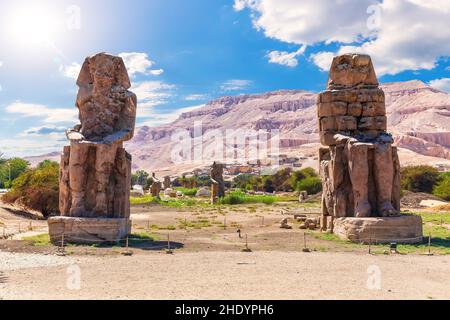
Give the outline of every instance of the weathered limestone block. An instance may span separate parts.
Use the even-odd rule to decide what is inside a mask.
[[[356,117],[360,117],[362,116],[362,112],[363,108],[361,103],[357,102],[356,103],[352,103],[348,105],[348,115]]]
[[[52,239],[58,239],[61,230],[76,235],[71,238],[75,242],[83,243],[100,239],[106,234],[105,239],[112,240],[108,235],[114,235],[121,238],[128,233],[128,228],[124,227],[128,224],[130,214],[131,168],[131,157],[123,147],[123,142],[129,140],[133,137],[135,123],[137,96],[128,90],[131,86],[125,66],[121,58],[102,53],[86,59],[80,72],[77,82],[79,89],[76,104],[79,110],[80,124],[66,133],[71,145],[64,148],[61,158],[60,175],[60,212],[62,217],[49,218],[49,234]],[[89,237],[90,232],[99,236]]]
[[[348,116],[338,116],[336,117],[335,118],[335,122],[336,120],[335,127],[336,129],[341,132],[346,131],[352,131],[357,129],[357,119],[356,117]]]
[[[50,239],[52,243],[59,244],[62,242],[64,236],[64,243],[78,243],[82,244],[101,243],[113,243],[118,242],[118,239],[123,239],[123,237],[131,232],[131,224],[129,219],[103,218],[88,218],[66,217],[54,217],[49,220]]]
[[[422,219],[420,216],[410,215],[403,215],[403,216],[384,218],[335,218],[333,232],[343,239],[359,243],[373,243],[389,243],[393,242],[404,243],[418,243],[422,242],[423,235],[422,224]]]

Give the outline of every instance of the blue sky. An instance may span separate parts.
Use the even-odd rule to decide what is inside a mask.
[[[86,56],[102,51],[123,56],[139,99],[138,125],[154,125],[173,121],[181,112],[220,96],[263,92],[282,89],[300,89],[319,91],[325,86],[329,61],[333,55],[346,51],[363,51],[372,55],[382,82],[401,81],[419,79],[444,91],[450,91],[449,63],[450,47],[450,6],[447,1],[397,0],[373,1],[369,0],[150,0],[42,1],[31,0],[27,1],[0,1],[0,150],[10,156],[36,155],[58,150],[66,143],[63,131],[75,123],[77,114],[74,104],[77,89],[75,79],[79,66]]]

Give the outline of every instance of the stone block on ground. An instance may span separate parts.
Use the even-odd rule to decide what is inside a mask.
[[[334,224],[334,233],[344,240],[360,243],[388,243],[393,242],[409,244],[422,242],[423,233],[422,226],[422,219],[420,216],[410,215],[404,215],[396,217],[390,217],[358,218],[348,217],[335,219]]]

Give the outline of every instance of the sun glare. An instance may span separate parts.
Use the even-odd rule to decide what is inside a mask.
[[[47,44],[52,41],[57,29],[57,21],[53,15],[49,11],[42,8],[30,7],[25,7],[17,10],[10,15],[9,14],[10,19],[9,23],[10,33],[14,40],[24,45],[38,45]]]

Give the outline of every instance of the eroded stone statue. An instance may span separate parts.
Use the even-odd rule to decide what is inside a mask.
[[[216,203],[218,197],[219,198],[223,198],[225,195],[225,187],[223,175],[224,168],[222,164],[214,162],[210,169],[210,177],[212,181],[211,195],[211,199],[212,203]]]
[[[157,178],[155,173],[152,173],[152,183],[150,191],[151,191],[151,194],[153,197],[160,198],[160,194],[162,185],[161,181]]]
[[[171,188],[171,180],[170,176],[165,176],[164,179],[163,184],[164,190]]]
[[[327,90],[319,95],[318,108],[321,140],[322,144],[330,147],[321,149],[320,157],[321,165],[321,172],[325,187],[323,199],[323,205],[325,213],[338,217],[352,216],[360,217],[383,216],[381,217],[395,216],[399,214],[399,163],[396,148],[392,146],[393,141],[391,135],[386,132],[387,126],[384,92],[378,87],[378,83],[370,56],[358,54],[347,54],[335,58],[332,63]]]
[[[323,185],[322,208],[323,214],[321,226],[323,230],[333,230],[333,218],[354,217],[358,218],[389,217],[398,217],[400,213],[400,166],[396,147],[392,145],[393,139],[387,131],[387,123],[384,92],[380,89],[370,56],[362,54],[345,54],[334,58],[330,71],[327,90],[318,95],[318,114],[321,143],[326,147],[320,149],[319,160]],[[364,222],[360,220],[355,222],[355,226]],[[418,229],[411,234],[419,234]],[[388,220],[378,220],[383,223]],[[388,229],[384,234],[389,233]]]
[[[137,101],[136,95],[128,90],[131,86],[129,78],[123,60],[119,57],[112,56],[104,53],[100,53],[85,60],[77,81],[79,88],[76,103],[79,113],[80,124],[66,132],[71,145],[64,148],[61,163],[60,188],[60,211],[62,217],[124,219],[128,221],[130,213],[129,195],[130,193],[131,157],[123,147],[123,142],[129,140],[133,137],[135,124]]]

